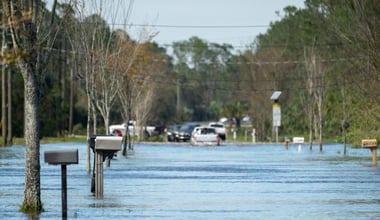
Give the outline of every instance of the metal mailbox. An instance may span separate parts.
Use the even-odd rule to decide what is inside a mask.
[[[63,150],[55,150],[45,151],[44,154],[45,162],[52,165],[61,165],[61,186],[62,194],[61,192],[62,198],[61,197],[62,202],[62,219],[67,219],[67,165],[72,164],[78,164],[78,149],[65,149]]]
[[[78,149],[67,149],[63,150],[54,150],[46,151],[44,152],[45,162],[49,164],[55,165],[70,164],[78,164]]]
[[[122,137],[116,136],[103,136],[93,135],[91,138],[89,143],[91,148],[93,147],[95,156],[94,157],[94,170],[93,177],[91,185],[91,192],[95,192],[95,197],[101,199],[99,198],[103,198],[103,163],[106,157],[112,158],[114,154],[121,149]]]
[[[121,150],[121,145],[122,137],[114,136],[97,136],[95,140],[95,150],[98,151],[117,151]]]
[[[293,137],[293,143],[299,144],[303,144],[304,142],[304,137]]]

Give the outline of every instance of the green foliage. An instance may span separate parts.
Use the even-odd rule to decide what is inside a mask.
[[[321,88],[324,93],[323,122],[325,138],[343,140],[343,122],[349,122],[348,139],[352,144],[365,137],[378,137],[380,113],[380,96],[378,95],[380,67],[380,5],[378,1],[340,0],[306,0],[304,8],[287,7],[280,13],[281,19],[272,23],[266,33],[259,35],[249,49],[237,52],[231,45],[211,43],[197,37],[173,43],[172,56],[168,55],[166,49],[152,42],[147,51],[155,56],[154,64],[161,62],[162,75],[155,75],[148,79],[159,88],[153,102],[154,109],[150,112],[148,122],[152,125],[165,125],[185,121],[210,121],[224,117],[240,119],[247,114],[251,119],[260,140],[272,135],[272,103],[268,98],[276,89],[283,92],[280,100],[282,115],[281,135],[308,134],[310,129],[314,130],[315,124],[310,124],[308,116],[308,107],[316,115],[316,106],[312,101],[316,91]],[[79,64],[72,63],[73,53],[66,52],[77,48],[71,48],[71,39],[82,39],[91,40],[95,26],[96,47],[109,42],[115,42],[118,32],[112,32],[106,21],[98,15],[91,15],[82,21],[76,20],[75,9],[62,3],[55,18],[63,25],[55,41],[48,66],[40,66],[39,70],[47,69],[42,91],[41,136],[64,136],[68,130],[70,81],[70,72],[75,66],[74,117],[74,134],[85,134],[87,118],[87,95],[83,92],[85,84],[80,75],[82,70]],[[20,104],[24,102],[22,75],[10,64],[13,73],[12,85],[13,124],[14,136],[23,136],[24,111]],[[312,53],[317,71],[324,73],[323,77],[309,75],[306,63]],[[111,112],[111,123],[121,123],[121,103],[117,102]],[[86,37],[78,31],[79,24],[86,28]],[[48,26],[50,19],[47,12],[44,24]],[[40,59],[47,59],[48,55],[42,52]],[[126,41],[131,40],[126,32]],[[94,55],[100,51],[92,51]],[[325,84],[316,84],[321,81]],[[309,86],[311,80],[314,84]]]
[[[77,123],[79,124],[75,124],[73,127],[73,134],[80,135],[84,135],[86,134],[86,130],[81,123]]]

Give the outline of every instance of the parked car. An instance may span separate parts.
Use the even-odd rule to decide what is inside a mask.
[[[172,142],[175,141],[176,141],[176,134],[180,128],[181,125],[177,124],[175,125],[173,125],[168,128],[166,132],[167,138],[167,140]]]
[[[126,130],[128,130],[130,135],[133,136],[139,136],[140,131],[141,132],[143,132],[148,136],[152,136],[155,129],[155,127],[153,126],[145,126],[141,127],[137,126],[135,121],[129,121],[128,126],[124,123],[122,124],[110,125],[109,128],[109,133],[112,135],[121,136],[125,136],[126,132]]]
[[[222,140],[226,140],[226,130],[224,124],[220,122],[211,122],[210,124],[209,122],[209,127],[215,128],[217,133],[221,139]]]
[[[190,141],[191,135],[194,129],[195,128],[200,126],[200,124],[195,122],[188,122],[180,125],[179,129],[176,131],[175,132],[175,141],[180,142],[180,141],[187,142],[185,141]]]
[[[219,146],[220,144],[220,138],[215,128],[209,127],[196,127],[192,133],[191,139],[190,142],[193,145],[208,145]]]

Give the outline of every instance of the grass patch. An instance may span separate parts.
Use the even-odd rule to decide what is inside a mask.
[[[70,143],[83,142],[87,142],[87,137],[85,136],[80,136],[74,135],[76,136],[55,137],[44,137],[40,139],[40,144],[46,144],[63,143]],[[20,138],[18,137],[13,139],[12,145],[25,145],[25,138]],[[0,141],[2,141],[2,139],[0,136]]]

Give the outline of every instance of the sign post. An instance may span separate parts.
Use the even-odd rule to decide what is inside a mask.
[[[280,91],[276,91],[272,94],[271,99],[274,102],[273,107],[273,126],[275,131],[275,135],[276,143],[278,143],[278,127],[281,126],[281,108],[279,104],[278,105],[279,97],[282,92]]]
[[[279,104],[275,103],[273,106],[273,126],[275,127],[276,139],[276,143],[278,143],[278,127],[281,126],[281,108]]]

